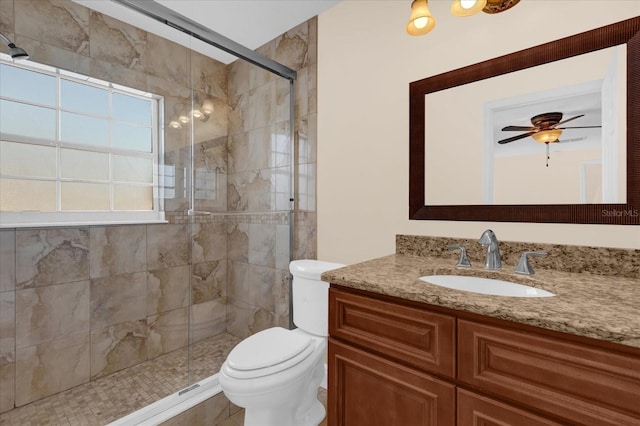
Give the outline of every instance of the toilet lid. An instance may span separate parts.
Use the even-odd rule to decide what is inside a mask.
[[[254,334],[241,342],[232,350],[227,358],[227,363],[232,369],[242,371],[256,370],[274,366],[285,363],[301,354],[311,347],[313,343],[312,338],[299,333],[295,333],[280,327],[273,327]]]

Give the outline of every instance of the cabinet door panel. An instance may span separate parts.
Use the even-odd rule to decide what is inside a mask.
[[[582,424],[619,426],[624,425],[640,425],[640,358],[563,340],[515,330],[504,329],[459,319],[458,326],[459,379],[468,384],[539,410]]]
[[[457,426],[561,426],[561,424],[513,407],[480,395],[458,388],[457,393]]]
[[[426,374],[354,348],[342,344],[330,338],[329,346],[328,421],[331,426],[453,426],[455,421],[455,386],[432,377]]]
[[[353,344],[362,346],[372,351],[424,371],[438,373],[451,377],[455,376],[455,317],[449,316],[388,302],[331,289],[329,308],[329,331],[331,336],[348,341]]]

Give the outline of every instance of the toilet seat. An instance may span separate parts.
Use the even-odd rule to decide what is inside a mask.
[[[295,333],[280,327],[274,327],[257,333],[239,343],[230,353],[223,367],[228,376],[240,379],[251,379],[274,374],[287,369],[299,363],[308,357],[316,349],[312,337],[299,333]]]

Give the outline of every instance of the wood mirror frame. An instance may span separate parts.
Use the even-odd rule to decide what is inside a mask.
[[[487,221],[551,223],[618,224],[640,225],[640,16],[482,62],[410,83],[410,104],[409,219],[420,220]],[[625,43],[627,47],[627,145],[626,160],[627,170],[626,189],[627,193],[626,204],[577,204],[477,205],[425,205],[425,96],[431,93],[524,69]]]

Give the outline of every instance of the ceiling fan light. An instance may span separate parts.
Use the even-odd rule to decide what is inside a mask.
[[[544,130],[531,135],[537,142],[542,143],[549,143],[558,142],[558,139],[562,133],[562,130],[558,129],[552,129],[548,130]]]
[[[451,7],[451,13],[456,16],[460,17],[464,17],[473,15],[483,10],[487,3],[487,0],[455,0]]]
[[[413,0],[411,7],[411,14],[406,29],[407,33],[413,36],[417,36],[426,34],[432,30],[435,25],[435,21],[428,7],[428,0]]]
[[[494,14],[501,13],[509,9],[518,4],[521,0],[488,0],[486,5],[483,10],[484,13],[490,14]]]

